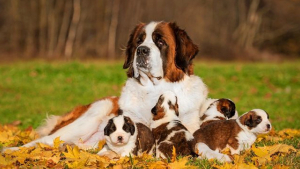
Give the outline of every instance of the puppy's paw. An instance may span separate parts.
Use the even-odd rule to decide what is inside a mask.
[[[103,156],[107,157],[111,159],[119,159],[120,157],[118,154],[113,151],[109,150],[105,151],[102,151],[101,153],[101,151],[97,153],[99,156]]]
[[[222,162],[232,162],[232,159],[227,155],[223,155],[223,157],[219,160]]]

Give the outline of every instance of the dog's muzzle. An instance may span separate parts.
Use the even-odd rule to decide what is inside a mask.
[[[146,69],[149,68],[149,60],[150,48],[146,46],[141,46],[137,48],[137,60],[136,58],[137,63],[137,67],[144,68]]]

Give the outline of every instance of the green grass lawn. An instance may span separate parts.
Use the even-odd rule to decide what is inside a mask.
[[[21,127],[25,128],[29,126],[37,127],[43,120],[47,114],[63,114],[71,110],[77,105],[81,105],[90,103],[102,97],[114,95],[120,95],[121,89],[126,79],[125,72],[122,68],[122,62],[60,62],[48,63],[45,61],[34,61],[32,62],[22,62],[6,64],[0,64],[0,123],[3,124],[12,122],[18,120],[22,121]],[[276,130],[287,128],[300,129],[300,61],[280,63],[224,63],[203,61],[195,62],[195,74],[200,76],[207,85],[210,92],[208,97],[219,98],[223,97],[232,99],[235,103],[240,114],[255,108],[260,108],[265,110],[269,113],[272,123]]]

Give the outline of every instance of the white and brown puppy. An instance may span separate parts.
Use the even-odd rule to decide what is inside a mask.
[[[202,128],[198,130],[193,134],[195,143],[194,150],[197,154],[203,158],[212,159],[216,159],[224,162],[225,161],[230,162],[231,160],[229,156],[221,153],[220,152],[226,148],[230,148],[231,154],[238,154],[242,151],[251,147],[251,146],[255,141],[258,134],[263,134],[268,133],[271,129],[271,125],[268,114],[264,110],[258,109],[254,109],[237,118],[239,119],[233,120],[226,120],[216,121],[207,125]]]
[[[144,125],[140,123],[135,123],[127,116],[120,115],[110,119],[108,123],[104,129],[104,133],[106,142],[106,144],[102,150],[97,155],[105,155],[106,151],[111,150],[121,156],[129,156],[129,154],[138,155],[144,152],[151,154],[154,147],[154,141],[153,136],[149,128]]]
[[[219,120],[223,120],[234,119],[238,118],[238,113],[237,113],[235,104],[229,99],[222,98],[216,100],[216,99],[212,102],[204,113],[200,118],[200,128],[205,126],[210,123]]]
[[[191,133],[187,129],[184,125],[181,124],[179,117],[177,98],[173,92],[166,92],[160,96],[157,103],[151,111],[153,115],[151,126],[152,132],[155,140],[156,148],[156,158],[171,158],[172,154],[173,146],[175,147],[177,155],[193,155],[193,150],[192,143],[193,137]]]

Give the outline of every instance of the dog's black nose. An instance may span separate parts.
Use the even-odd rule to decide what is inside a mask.
[[[270,129],[271,125],[270,127],[270,124],[267,124],[267,129]]]
[[[123,139],[123,137],[122,136],[118,136],[118,141],[122,141]]]
[[[151,49],[146,46],[141,46],[137,48],[137,55],[140,56],[149,56],[150,50]]]

